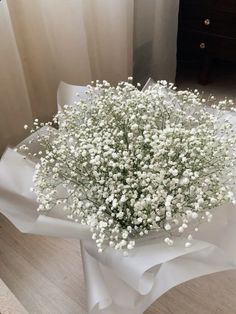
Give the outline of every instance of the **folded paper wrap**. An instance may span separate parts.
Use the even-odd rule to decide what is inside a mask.
[[[236,208],[232,205],[222,206],[216,209],[211,223],[203,224],[195,235],[190,248],[184,246],[185,240],[180,238],[175,239],[174,247],[168,247],[163,241],[162,234],[156,233],[147,238],[137,241],[136,247],[130,252],[128,257],[124,257],[121,253],[110,248],[105,249],[103,253],[99,254],[95,245],[91,238],[91,234],[88,227],[72,221],[67,220],[62,210],[58,207],[45,215],[41,215],[36,211],[37,207],[35,195],[30,191],[36,160],[29,160],[13,149],[8,148],[2,157],[0,164],[0,212],[6,216],[21,232],[50,236],[78,238],[81,242],[81,248],[88,298],[88,311],[92,314],[141,314],[159,297],[171,288],[186,281],[203,275],[235,268],[236,264],[236,252],[235,248],[236,230]],[[61,83],[58,92],[58,104],[59,110],[63,110],[63,105],[74,103],[78,97],[86,97],[86,88]],[[34,145],[30,149],[35,152],[38,147]],[[23,142],[28,143],[32,135]],[[234,116],[230,116],[232,121],[236,120]],[[46,132],[43,128],[39,132]]]

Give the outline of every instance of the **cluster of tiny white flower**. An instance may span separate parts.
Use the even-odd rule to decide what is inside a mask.
[[[232,102],[226,100],[216,103],[213,96],[206,101],[197,91],[179,91],[171,84],[161,81],[145,91],[140,91],[130,83],[122,82],[113,88],[107,81],[97,82],[92,86],[88,86],[87,100],[79,100],[76,104],[64,106],[64,111],[58,113],[53,121],[59,125],[56,136],[49,133],[38,140],[46,147],[46,153],[39,152],[40,161],[37,165],[34,180],[34,188],[39,204],[39,210],[49,210],[58,205],[62,206],[70,218],[89,226],[100,253],[106,245],[123,250],[125,254],[135,246],[135,239],[147,235],[151,231],[165,230],[167,236],[164,241],[169,245],[173,245],[173,229],[177,233],[184,234],[191,221],[211,220],[213,208],[229,200],[234,202],[233,190],[234,178],[233,170],[236,164],[236,137],[231,124],[227,119],[222,119],[226,106],[232,107]],[[186,248],[191,245],[192,236],[190,233],[187,237]],[[36,121],[36,130],[41,125]],[[206,108],[206,102],[211,106]]]

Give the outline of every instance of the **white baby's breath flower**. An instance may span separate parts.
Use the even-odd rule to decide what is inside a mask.
[[[176,91],[174,86],[164,81],[158,82],[148,89],[141,91],[130,83],[122,82],[113,88],[107,81],[96,81],[93,86],[89,86],[86,100],[78,100],[75,104],[65,105],[63,111],[59,112],[52,121],[60,126],[55,135],[49,128],[53,123],[47,123],[48,133],[37,137],[41,147],[39,152],[31,155],[39,160],[33,178],[34,185],[33,189],[39,203],[38,210],[49,210],[59,205],[69,218],[89,226],[99,251],[102,252],[107,244],[117,250],[123,250],[124,254],[135,247],[135,238],[147,235],[152,231],[162,230],[168,235],[164,241],[170,246],[174,245],[172,234],[178,235],[187,232],[189,225],[211,220],[214,208],[228,201],[235,202],[233,191],[235,175],[236,137],[229,119],[225,119],[225,109],[228,104],[232,108],[232,101],[215,103],[215,99],[211,97],[207,100],[196,91]],[[33,124],[36,131],[43,125],[36,118]],[[192,235],[188,235],[185,247],[191,247]],[[205,107],[207,103],[212,106],[213,113]],[[27,147],[23,144],[20,150],[28,152]]]
[[[190,242],[186,242],[185,245],[186,248],[188,248],[192,246],[192,243]]]

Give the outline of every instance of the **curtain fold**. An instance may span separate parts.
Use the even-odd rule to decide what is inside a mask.
[[[26,133],[23,128],[23,125],[32,122],[32,114],[30,101],[24,77],[24,73],[18,49],[15,40],[14,33],[10,19],[9,11],[6,2],[2,1],[0,4],[0,153],[4,149],[6,145],[15,144],[15,140],[26,135]]]
[[[96,79],[106,79],[115,84],[121,80],[126,80],[128,76],[132,74],[132,45],[133,23],[132,13],[134,0],[119,1],[115,0],[24,0],[1,0],[0,5],[0,100],[0,153],[8,145],[14,145],[22,139],[27,133],[23,128],[24,124],[32,124],[33,118],[38,118],[43,121],[48,121],[56,111],[56,93],[60,80],[73,84],[85,85]]]
[[[150,77],[156,80],[165,80],[175,82],[176,68],[177,40],[178,22],[179,0],[135,0],[134,5],[134,76],[137,81],[145,82]]]
[[[1,0],[0,5],[0,154],[7,145],[14,145],[26,136],[27,131],[22,128],[24,124],[32,124],[33,118],[38,118],[42,121],[48,121],[56,111],[56,93],[60,80],[71,84],[84,85],[95,79],[105,79],[115,84],[133,74],[133,62],[138,63],[138,72],[145,72],[146,77],[154,75],[155,79],[169,71],[173,74],[175,70],[175,62],[174,51],[166,54],[166,51],[176,45],[168,41],[175,41],[176,33],[171,35],[168,29],[168,23],[163,20],[163,13],[168,15],[168,21],[174,11],[174,20],[172,24],[176,23],[176,9],[178,1],[172,0],[53,0]],[[142,58],[137,62],[134,52],[140,51],[147,55],[147,59]],[[163,55],[167,56],[164,63],[168,68],[161,67]],[[169,36],[165,37],[162,32],[163,31]],[[161,74],[156,76],[155,71]],[[160,39],[164,44],[163,48]],[[163,4],[168,1],[168,5]]]

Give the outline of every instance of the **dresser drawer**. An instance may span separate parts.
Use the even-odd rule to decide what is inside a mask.
[[[212,59],[220,59],[224,61],[236,61],[236,0],[180,0],[179,14],[178,43],[177,56],[179,61],[197,61],[199,65],[199,81],[203,84],[209,83],[210,69],[213,64]]]
[[[197,15],[205,13],[210,13],[213,11],[212,10],[220,12],[235,14],[236,16],[236,1],[234,0],[180,0],[180,8],[179,13],[181,17],[187,17],[191,18],[192,16]]]
[[[190,19],[201,16],[205,14],[210,14],[211,11],[214,6],[214,4],[216,0],[208,0],[204,1],[196,0],[181,0],[180,2],[179,15],[179,19]]]
[[[227,13],[235,14],[236,17],[236,1],[234,0],[215,0],[213,4],[214,6],[213,8],[214,10],[222,12]]]
[[[178,58],[183,59],[190,56],[198,57],[206,52],[210,57],[226,60],[230,60],[235,61],[236,51],[236,39],[232,38],[223,37],[201,32],[189,30],[181,31],[180,29],[178,37]]]
[[[228,13],[220,12],[212,10],[210,13],[202,13],[202,15],[194,14],[190,17],[187,16],[183,17],[180,16],[179,21],[179,30],[184,29],[188,30],[190,29],[202,32],[220,35],[221,36],[236,38],[236,16],[232,13]]]

